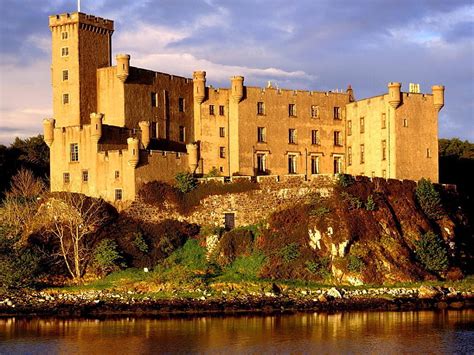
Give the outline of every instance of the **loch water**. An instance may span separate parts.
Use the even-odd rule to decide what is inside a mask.
[[[347,353],[369,354],[434,353],[474,353],[474,310],[444,311],[377,312],[309,313],[258,315],[208,316],[176,316],[153,318],[138,317],[134,318],[67,319],[57,318],[0,318],[0,354],[136,354],[159,353],[217,353],[221,354],[302,353],[332,354]]]

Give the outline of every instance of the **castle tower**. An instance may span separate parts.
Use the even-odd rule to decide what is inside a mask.
[[[52,64],[53,112],[57,127],[75,126],[90,123],[90,113],[97,111],[97,86],[96,69],[111,65],[111,38],[114,28],[113,21],[78,12],[49,16],[49,25],[52,36]]]

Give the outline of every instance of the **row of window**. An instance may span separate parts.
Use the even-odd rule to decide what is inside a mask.
[[[154,107],[158,107],[158,93],[154,92],[153,91],[150,95],[151,101],[151,106]],[[178,111],[181,112],[185,112],[185,99],[181,97],[179,97],[178,100]]]
[[[264,174],[268,173],[267,158],[267,154],[263,153],[256,153],[256,166],[258,174]],[[289,153],[287,158],[288,168],[288,174],[298,174],[298,154],[293,154]],[[320,162],[321,156],[317,155],[311,156],[310,169],[311,174],[320,174]],[[338,174],[342,172],[342,157],[334,157],[333,162],[333,173]]]
[[[381,144],[381,160],[384,161],[387,159],[387,141],[382,139]],[[364,164],[365,162],[365,145],[361,143],[360,148],[360,164]],[[347,149],[347,165],[350,166],[352,165],[352,147],[349,146]],[[430,148],[426,148],[426,156],[427,158],[431,158],[431,152]]]
[[[365,117],[360,117],[359,122],[360,133],[365,133]],[[381,129],[386,129],[386,114],[382,112],[381,117]],[[348,120],[347,123],[347,134],[348,136],[352,135],[353,130],[352,129],[352,120]],[[408,127],[408,119],[404,118],[402,122],[403,123],[403,127]]]
[[[266,127],[257,127],[257,143],[265,143],[267,135],[266,134]],[[311,145],[320,145],[321,143],[320,134],[320,130],[311,130]],[[288,144],[297,144],[297,129],[288,129]],[[342,146],[342,135],[340,131],[334,131],[334,146]]]
[[[82,170],[81,181],[84,183],[88,183],[89,179],[89,174],[88,170]],[[71,180],[69,172],[64,172],[63,175],[63,183],[65,184],[69,184]],[[120,171],[118,170],[117,169],[114,173],[115,180],[121,179],[120,178]]]

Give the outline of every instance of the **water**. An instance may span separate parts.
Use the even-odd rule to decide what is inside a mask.
[[[381,312],[357,312],[330,314],[316,313],[301,313],[290,315],[255,316],[195,317],[149,319],[145,318],[95,319],[64,319],[52,318],[26,319],[14,318],[0,319],[0,353],[45,354],[61,353],[74,354],[136,354],[166,352],[234,353],[314,353],[323,354],[346,353],[386,354],[415,353],[474,353],[474,310],[459,311]]]

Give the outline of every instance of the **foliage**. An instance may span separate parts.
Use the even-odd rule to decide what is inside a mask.
[[[438,235],[432,232],[427,232],[421,236],[420,240],[415,242],[415,252],[420,262],[424,265],[427,270],[437,272],[445,271],[449,267],[448,254],[444,242]]]
[[[337,178],[337,184],[341,187],[346,188],[350,186],[355,182],[354,177],[348,174],[339,174]]]
[[[212,225],[205,225],[207,226],[202,226],[200,229],[199,235],[203,237],[209,237],[207,236],[215,235],[220,236],[223,232],[225,229],[224,227]]]
[[[327,202],[326,199],[322,198],[320,194],[316,192],[316,194],[311,195],[309,203],[308,202],[309,208],[309,215],[318,217],[322,217],[330,212],[330,208],[327,206]]]
[[[459,158],[474,159],[474,144],[467,141],[462,141],[456,137],[451,139],[439,139],[439,151],[440,157],[450,157],[450,156]]]
[[[416,192],[417,200],[426,216],[434,220],[440,219],[444,216],[444,212],[441,203],[441,199],[439,193],[435,189],[432,183],[428,180],[423,178],[418,183],[416,188]]]
[[[352,195],[344,191],[340,194],[343,201],[348,204],[349,209],[358,209],[362,208],[364,204],[363,203],[359,198]]]
[[[300,256],[299,245],[296,243],[291,243],[287,245],[280,249],[279,254],[287,264],[295,260]]]
[[[355,255],[353,255],[349,254],[347,258],[348,258],[347,267],[348,271],[353,272],[361,272],[365,266],[365,264],[362,259]]]
[[[149,251],[149,247],[141,232],[137,232],[134,234],[134,238],[132,242],[135,247],[141,252],[143,253],[147,253]]]
[[[314,259],[306,261],[305,265],[306,265],[307,270],[318,277],[323,279],[328,277],[330,275],[330,271],[329,267],[330,263],[330,258],[328,257],[318,257]]]
[[[255,252],[251,254],[246,256],[239,256],[229,265],[223,270],[223,275],[219,277],[222,280],[245,281],[257,280],[260,272],[262,268],[266,261],[266,257],[263,253],[259,252]]]
[[[122,257],[119,252],[117,243],[113,240],[109,239],[104,239],[98,243],[94,250],[93,260],[92,263],[95,270],[102,274],[107,274],[111,272],[116,271],[121,267],[124,267],[125,265],[122,260]]]
[[[216,249],[216,260],[219,265],[224,266],[229,264],[233,262],[237,257],[242,255],[247,256],[252,252],[253,240],[253,235],[251,231],[245,228],[237,228],[224,233],[221,238]]]
[[[220,174],[219,170],[215,167],[213,167],[208,173],[204,175],[205,178],[214,177],[219,177],[220,175]]]
[[[197,180],[194,176],[193,174],[186,172],[179,172],[181,173],[177,173],[175,177],[177,189],[183,193],[187,193],[193,190],[197,187]]]
[[[376,203],[373,197],[373,195],[369,195],[366,202],[365,207],[367,211],[375,211],[377,207]]]

